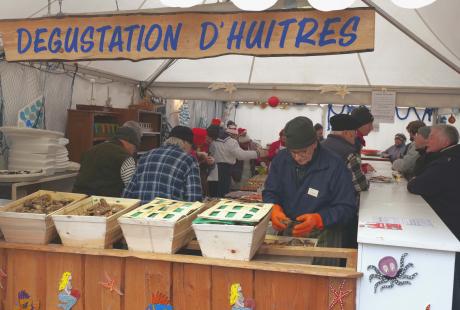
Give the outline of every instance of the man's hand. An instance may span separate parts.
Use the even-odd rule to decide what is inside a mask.
[[[287,225],[282,222],[287,222],[290,220],[289,219],[285,214],[281,206],[277,204],[276,204],[274,205],[273,206],[271,216],[272,226],[275,230],[280,231],[281,231],[287,228]]]
[[[324,227],[323,222],[321,217],[319,213],[315,213],[311,214],[305,214],[300,216],[295,219],[300,222],[302,222],[294,227],[292,232],[293,236],[298,237],[304,237],[308,235],[312,230],[316,228],[322,230]]]

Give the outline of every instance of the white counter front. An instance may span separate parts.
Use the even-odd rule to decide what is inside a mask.
[[[372,183],[369,191],[361,194],[358,234],[358,271],[363,272],[364,276],[358,283],[357,309],[425,309],[429,304],[431,309],[451,309],[453,275],[455,259],[455,252],[460,252],[460,243],[422,197],[409,193],[406,188],[407,181],[394,179],[393,183]],[[392,177],[391,164],[386,162],[369,162],[376,170],[373,176],[383,176]],[[391,262],[396,262],[397,275],[388,270]],[[405,271],[401,270],[400,261],[404,254],[404,265],[412,263]],[[378,273],[378,277],[372,275]]]

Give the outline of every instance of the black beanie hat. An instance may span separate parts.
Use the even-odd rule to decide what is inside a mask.
[[[286,124],[284,130],[286,137],[286,147],[289,149],[300,149],[305,148],[317,141],[317,135],[312,122],[308,117],[300,116],[293,119]]]
[[[374,121],[374,117],[373,116],[367,107],[363,106],[361,106],[355,109],[351,112],[351,116],[352,116],[359,122],[360,126],[370,123]]]
[[[175,137],[187,142],[193,145],[193,132],[191,128],[184,126],[175,126],[171,131],[169,135],[169,137]]]
[[[113,137],[114,138],[119,140],[123,140],[137,147],[139,147],[140,143],[140,137],[136,130],[130,127],[124,126],[120,127],[119,127]]]
[[[361,126],[359,122],[353,117],[351,115],[345,114],[337,114],[330,118],[331,130],[334,131],[340,131],[355,130]]]

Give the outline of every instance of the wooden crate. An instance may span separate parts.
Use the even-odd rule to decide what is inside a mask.
[[[263,242],[265,237],[271,212],[269,212],[256,226],[240,225],[206,224],[193,224],[193,228],[197,237],[203,256],[210,258],[214,258],[229,259],[249,261],[254,255]]]
[[[158,253],[166,253],[173,254],[186,245],[195,237],[192,227],[192,222],[197,216],[201,212],[206,208],[206,205],[198,202],[193,203],[181,202],[162,198],[158,198],[153,201],[134,210],[118,219],[129,249],[134,251],[138,251]],[[165,210],[165,214],[158,212],[162,207],[157,203],[160,201],[165,202],[170,205],[169,210]],[[175,215],[174,208],[183,209],[184,204],[189,205],[191,213],[176,212]],[[136,214],[139,215],[144,212],[143,217],[135,218]],[[155,212],[156,219],[148,216]]]
[[[109,247],[122,237],[122,231],[116,219],[126,213],[139,206],[141,200],[108,197],[92,196],[71,206],[62,209],[54,213],[52,217],[63,244],[69,246],[91,248],[96,248],[100,249]],[[117,204],[122,205],[124,209],[108,217],[102,216],[88,216],[84,215],[87,209],[93,206],[93,203],[97,203],[102,198],[106,200],[108,204]]]
[[[82,194],[57,192],[42,190],[36,192],[6,205],[0,212],[0,228],[2,231],[7,242],[22,243],[47,244],[57,236],[56,228],[52,220],[52,213],[48,214],[35,214],[15,212],[15,210],[23,204],[27,200],[47,194],[51,195],[52,199],[74,199],[74,201],[65,207],[71,207],[83,199],[88,196]]]

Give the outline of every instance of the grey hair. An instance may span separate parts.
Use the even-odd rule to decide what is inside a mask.
[[[459,140],[459,133],[457,129],[454,126],[445,124],[440,124],[432,126],[432,129],[436,129],[440,131],[441,132],[443,136],[449,140],[450,145],[458,144]]]
[[[174,145],[180,147],[183,151],[187,152],[188,149],[190,145],[189,143],[179,138],[175,137],[169,137],[164,143],[164,145]]]
[[[122,126],[131,128],[135,131],[137,136],[138,136],[140,142],[142,134],[142,131],[140,125],[138,122],[131,120],[130,121],[126,121]]]
[[[424,139],[428,139],[429,136],[431,131],[431,126],[423,126],[425,127],[420,127],[417,132],[417,134],[421,135]]]

